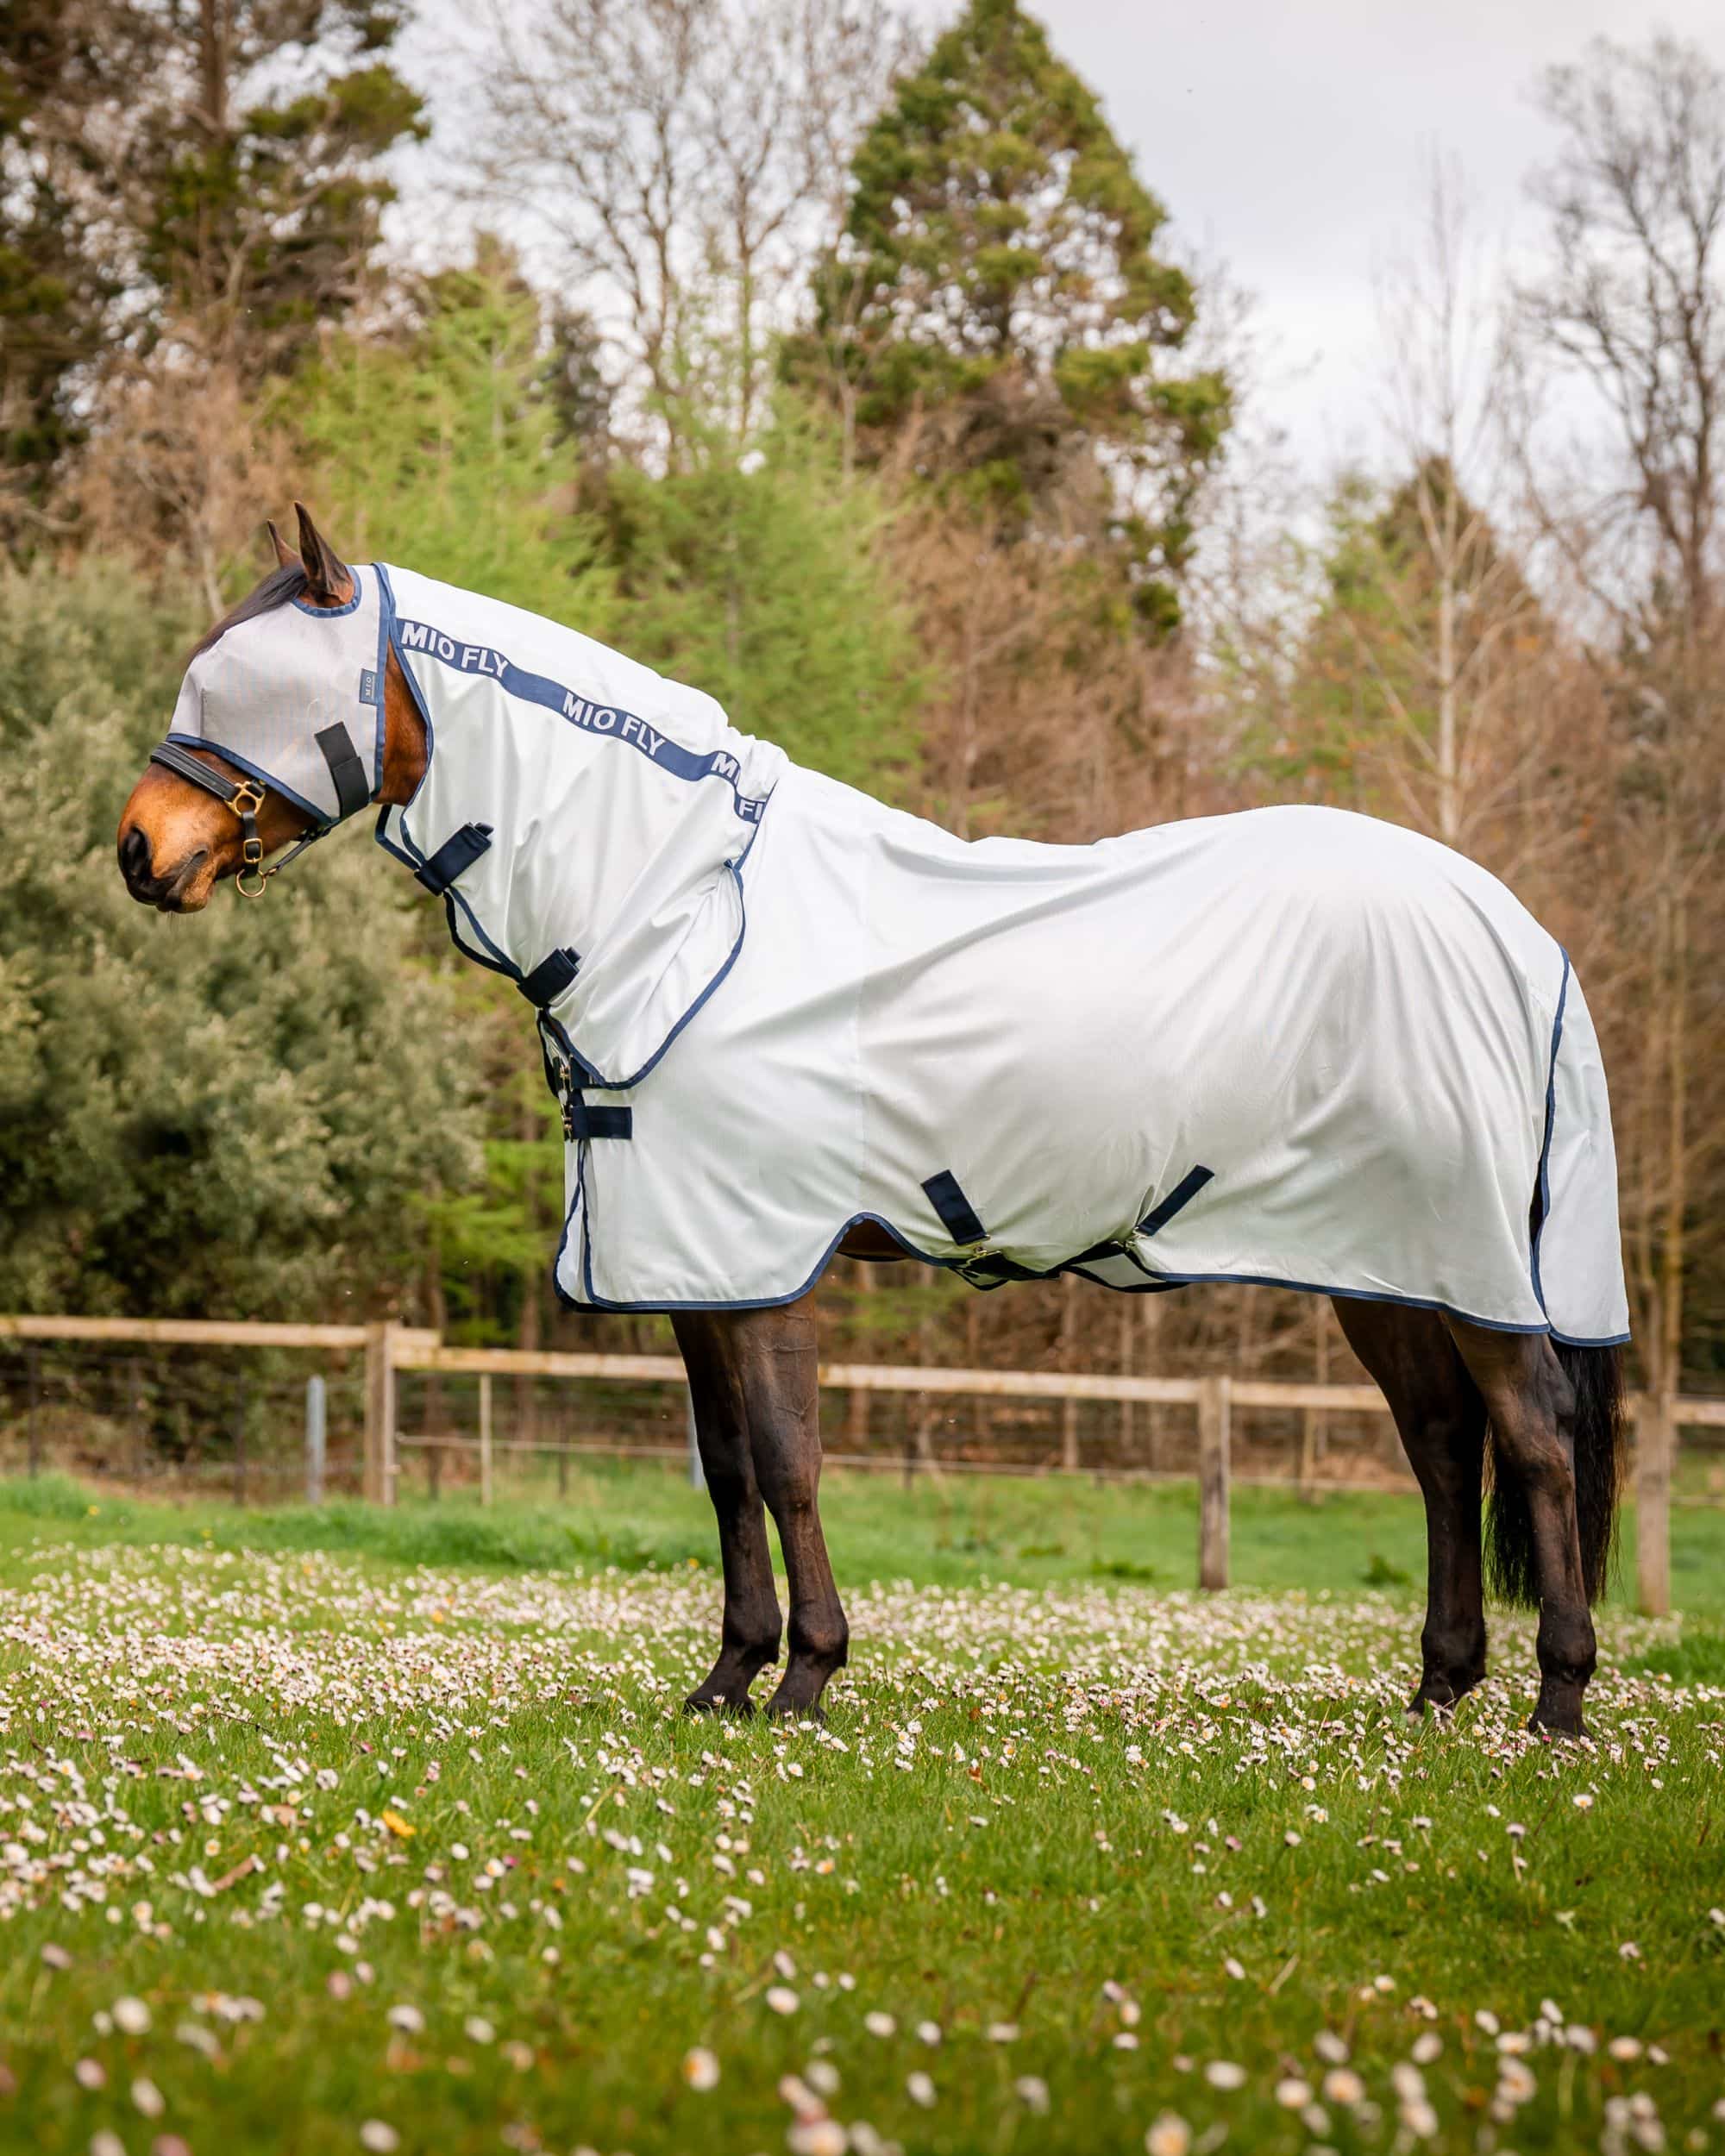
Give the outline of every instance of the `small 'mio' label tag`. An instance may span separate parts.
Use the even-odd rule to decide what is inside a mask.
[[[379,674],[374,669],[361,670],[360,680],[360,700],[364,703],[375,704],[380,701]]]

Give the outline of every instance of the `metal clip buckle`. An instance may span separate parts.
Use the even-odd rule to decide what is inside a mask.
[[[242,864],[235,876],[235,889],[248,899],[262,896],[267,887],[268,872],[262,867],[263,849],[256,830],[255,816],[265,802],[265,791],[254,782],[242,780],[237,783],[229,803],[240,822],[242,834]],[[245,879],[248,874],[256,877],[255,887],[248,887]]]

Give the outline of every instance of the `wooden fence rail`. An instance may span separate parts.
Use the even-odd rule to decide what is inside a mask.
[[[480,1423],[475,1438],[435,1439],[440,1448],[475,1450],[480,1456],[482,1501],[490,1502],[493,1452],[523,1449],[492,1437],[491,1379],[499,1376],[685,1386],[684,1365],[677,1357],[465,1348],[446,1344],[437,1332],[382,1321],[363,1326],[61,1316],[0,1316],[0,1340],[96,1342],[364,1351],[363,1490],[369,1501],[393,1504],[399,1472],[395,1378],[403,1370],[480,1376]],[[1228,1501],[1233,1416],[1239,1409],[1388,1413],[1388,1406],[1376,1386],[1238,1379],[1226,1375],[1169,1378],[1100,1372],[1032,1372],[825,1363],[818,1373],[821,1388],[919,1395],[1186,1406],[1195,1410],[1198,1439],[1201,1586],[1225,1588],[1228,1571]],[[1629,1408],[1637,1437],[1637,1560],[1640,1606],[1661,1615],[1669,1608],[1669,1505],[1676,1432],[1683,1426],[1725,1429],[1725,1398],[1634,1395]]]

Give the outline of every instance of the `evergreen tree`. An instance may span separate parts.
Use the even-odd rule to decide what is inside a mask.
[[[537,302],[503,250],[486,241],[472,269],[446,271],[425,281],[417,323],[395,340],[343,335],[299,374],[279,402],[310,469],[305,486],[352,558],[390,560],[605,637],[612,609],[608,577],[594,559],[594,533],[575,513],[577,472],[572,444],[558,444],[562,414],[546,382]]]
[[[93,371],[124,355],[145,356],[166,323],[193,324],[201,347],[239,360],[251,377],[290,363],[312,332],[350,307],[392,192],[377,160],[394,143],[425,132],[419,101],[386,59],[404,18],[383,0],[213,0],[194,9],[128,0],[18,0],[0,13],[0,448],[16,531],[41,523],[28,515],[86,427]]]
[[[618,578],[618,642],[634,655],[716,696],[738,729],[776,741],[799,761],[874,791],[891,793],[916,748],[914,718],[920,687],[910,625],[877,544],[888,515],[879,489],[867,479],[844,473],[831,429],[786,394],[755,451],[740,455],[725,431],[715,429],[687,468],[656,479],[628,465],[609,473],[605,491],[605,549]]]
[[[1228,423],[1229,388],[1219,373],[1165,373],[1163,362],[1187,342],[1197,310],[1190,278],[1154,251],[1167,213],[1139,181],[1089,89],[1051,52],[1045,30],[1013,0],[974,0],[869,129],[853,161],[855,187],[844,240],[818,277],[816,329],[791,349],[793,369],[837,391],[868,444],[919,410],[932,416],[938,456],[994,504],[1026,518],[1088,523],[1129,555],[1151,621],[1169,618],[1168,580],[1189,555],[1195,489]]]
[[[1541,671],[1554,656],[1552,630],[1485,512],[1468,497],[1443,459],[1429,456],[1387,492],[1357,474],[1345,480],[1332,502],[1319,605],[1305,632],[1282,708],[1248,733],[1246,753],[1258,768],[1331,800],[1412,823],[1471,851],[1481,844],[1481,818],[1503,812],[1505,777],[1541,750],[1546,729],[1539,711]]]

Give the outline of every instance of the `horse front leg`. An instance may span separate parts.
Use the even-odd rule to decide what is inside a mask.
[[[820,1694],[848,1655],[848,1625],[835,1587],[819,1513],[818,1492],[820,1463],[817,1344],[809,1298],[797,1304],[773,1309],[723,1314],[713,1320],[727,1336],[726,1357],[741,1375],[743,1407],[756,1480],[778,1531],[789,1589],[788,1658],[784,1675],[766,1710],[771,1716],[819,1715]]]
[[[761,1669],[779,1658],[781,1629],[762,1500],[753,1466],[744,1405],[744,1376],[735,1332],[724,1313],[677,1313],[672,1324],[687,1371],[701,1463],[718,1531],[724,1592],[720,1654],[708,1676],[685,1702],[690,1712],[753,1713],[750,1688]]]
[[[1420,1684],[1408,1708],[1410,1717],[1452,1706],[1484,1677],[1487,1663],[1481,1555],[1481,1514],[1486,1410],[1442,1319],[1433,1313],[1338,1298],[1333,1304],[1346,1338],[1385,1395],[1424,1499],[1427,1529],[1428,1601],[1421,1638],[1422,1664]]]

